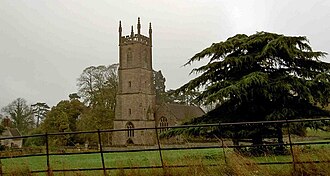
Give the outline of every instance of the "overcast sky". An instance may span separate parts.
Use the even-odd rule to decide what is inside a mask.
[[[193,77],[188,75],[193,66],[181,67],[191,56],[214,43],[224,40],[238,33],[252,34],[258,31],[274,32],[289,35],[300,35],[307,36],[314,49],[330,53],[330,0],[324,0],[228,0],[123,0],[119,1],[111,0],[12,0],[0,0],[0,108],[19,97],[25,98],[30,104],[38,102],[45,102],[51,106],[56,105],[60,100],[67,99],[69,94],[77,91],[76,81],[85,67],[118,63],[118,22],[122,21],[124,35],[129,34],[131,24],[136,28],[137,17],[141,17],[142,33],[148,35],[148,23],[151,22],[153,27],[153,69],[161,70],[166,78],[166,89],[172,89],[177,88]],[[330,62],[329,58],[324,60]]]

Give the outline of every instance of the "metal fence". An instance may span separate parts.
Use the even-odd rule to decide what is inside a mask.
[[[43,170],[30,170],[31,173],[47,173],[47,175],[57,172],[93,171],[103,171],[104,175],[108,175],[107,171],[122,169],[152,169],[157,168],[161,169],[168,168],[177,168],[188,167],[191,165],[165,165],[164,163],[162,151],[168,150],[205,149],[218,148],[223,152],[225,163],[226,161],[226,152],[225,148],[234,148],[263,147],[290,146],[291,161],[269,162],[257,162],[258,165],[269,165],[292,164],[293,169],[295,169],[297,164],[312,163],[330,163],[330,161],[296,161],[293,146],[310,145],[319,145],[321,144],[326,145],[330,144],[329,138],[323,141],[307,142],[292,142],[291,138],[290,129],[291,123],[318,122],[329,122],[330,118],[323,118],[321,119],[307,119],[287,120],[267,121],[247,122],[225,123],[194,125],[168,126],[166,127],[142,128],[134,128],[133,130],[155,130],[157,144],[154,148],[142,149],[128,149],[124,148],[120,150],[105,149],[102,143],[102,134],[107,133],[112,133],[120,131],[127,131],[133,129],[115,129],[91,131],[68,132],[58,133],[49,133],[25,136],[13,137],[4,137],[0,138],[0,141],[11,139],[24,139],[37,137],[41,137],[45,139],[44,152],[29,154],[21,154],[16,152],[16,154],[8,154],[1,153],[0,158],[0,175],[7,175],[3,171],[3,165],[1,161],[4,160],[14,158],[22,158],[40,156],[46,156],[46,161],[47,167]],[[162,147],[160,140],[159,133],[161,129],[195,128],[196,127],[200,128],[217,127],[221,130],[221,127],[230,126],[255,125],[273,125],[275,124],[286,124],[288,134],[288,143],[272,143],[256,145],[224,145],[223,139],[220,138],[221,142],[217,145],[207,146],[185,147]],[[49,138],[53,136],[74,135],[76,134],[97,134],[98,138],[98,149],[94,151],[76,152],[65,153],[61,152],[50,152]],[[105,159],[104,154],[109,153],[132,152],[144,152],[147,151],[158,151],[159,155],[160,165],[146,166],[113,167],[109,167],[105,165]],[[51,169],[52,164],[50,161],[50,156],[61,155],[81,155],[84,154],[99,154],[102,167],[96,168],[83,168],[61,169]],[[217,166],[217,164],[206,165],[209,166]]]

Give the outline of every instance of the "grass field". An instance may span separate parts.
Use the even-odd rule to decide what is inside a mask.
[[[223,167],[226,164],[224,155],[222,149],[200,149],[198,150],[187,150],[167,151],[163,151],[163,157],[165,165],[193,165],[201,167],[206,167],[210,164],[216,164]],[[156,152],[143,152],[121,153],[112,153],[104,154],[106,167],[137,167],[161,165],[159,153],[155,151]],[[82,155],[54,156],[49,157],[52,170],[60,169],[85,168],[98,168],[102,167],[100,154],[86,154]],[[14,171],[17,172],[26,172],[26,170],[42,170],[47,168],[46,163],[46,157],[30,157],[28,158],[20,158],[4,159],[2,160],[3,168],[3,172],[6,173]],[[232,150],[226,148],[226,159],[228,163],[233,164],[233,162],[237,162],[243,165],[246,163],[282,161],[292,161],[292,157],[290,155],[282,156],[252,157],[249,158],[236,155]],[[330,148],[320,149],[313,149],[309,148],[307,152],[301,153],[300,151],[299,156],[315,160],[322,160],[318,155],[314,155],[315,150],[321,150],[324,154],[329,156],[330,152]],[[274,165],[270,166],[257,166],[265,168],[274,172],[283,172],[285,169],[288,173],[292,167],[291,165]],[[99,171],[92,172],[81,172],[82,175],[98,175],[103,173]],[[143,173],[147,175],[153,170],[144,170]],[[57,173],[54,175],[69,175],[65,173]],[[123,173],[124,171],[114,171],[111,173]],[[177,168],[175,172],[184,170]],[[138,170],[134,173],[137,174]]]
[[[160,152],[154,151],[152,152],[142,152],[120,153],[108,153],[104,154],[105,162],[106,167],[111,167],[144,166],[157,165],[161,165],[159,153]],[[52,156],[50,157],[50,161],[52,169],[84,168],[95,168],[102,167],[101,158],[100,154],[80,154],[82,155]],[[207,164],[214,160],[221,160],[223,157],[222,150],[216,149],[205,149],[203,150],[190,150],[168,151],[163,151],[163,157],[164,161],[168,164],[184,164],[187,158],[197,158],[201,159],[205,158],[205,164]],[[28,166],[32,170],[39,170],[47,168],[45,156],[39,157],[14,158],[2,160],[3,168],[4,172],[11,169],[11,167],[16,165]]]
[[[280,165],[258,165],[255,163],[266,162],[292,162],[292,155],[252,157],[244,157],[236,153],[231,149],[225,149],[225,155],[223,149],[216,149],[195,149],[166,151],[162,151],[162,155],[166,170],[158,169],[148,169],[126,170],[121,169],[113,171],[107,171],[112,175],[204,175],[292,175],[292,164]],[[157,166],[161,166],[160,155],[158,151],[151,151],[147,152],[109,153],[104,153],[105,163],[105,167],[111,168]],[[92,168],[102,168],[101,154],[81,154],[79,155],[58,155],[50,156],[50,166],[52,170]],[[13,158],[1,160],[3,173],[12,173],[9,175],[27,175],[28,171],[35,170],[47,170],[46,156],[39,156],[37,157]],[[296,162],[297,161],[330,160],[330,145],[308,145],[295,148],[294,154]],[[298,165],[296,169],[305,170],[299,175],[314,175],[307,172],[310,170],[315,171],[322,170],[318,175],[330,175],[330,162],[323,164]],[[308,131],[307,138],[294,138],[295,141],[303,141],[306,139],[313,141],[323,141],[330,138],[329,132],[317,131]],[[91,171],[89,172],[54,172],[55,175],[103,175],[102,171]],[[190,165],[186,168],[167,168],[174,165]],[[209,164],[216,165],[216,167],[208,167]],[[37,175],[46,175],[44,173]]]

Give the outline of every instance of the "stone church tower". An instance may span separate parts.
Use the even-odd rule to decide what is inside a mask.
[[[155,119],[156,99],[155,90],[153,82],[152,55],[152,35],[151,22],[149,25],[149,37],[142,35],[141,30],[140,18],[138,18],[137,30],[137,34],[134,34],[133,27],[132,25],[131,34],[126,36],[122,36],[122,32],[121,21],[119,24],[119,86],[117,95],[114,125],[114,129],[126,129],[150,127],[155,127]],[[153,145],[156,143],[154,130],[127,130],[129,131],[118,132],[114,132],[112,141],[113,145],[121,146],[134,144],[135,145]]]

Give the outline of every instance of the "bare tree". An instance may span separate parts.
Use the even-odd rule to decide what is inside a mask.
[[[29,105],[27,105],[27,103],[25,99],[21,98],[18,98],[12,102],[3,108],[2,107],[2,112],[9,116],[13,123],[13,126],[19,129],[23,134],[28,132],[29,129],[33,128],[34,122],[32,115],[32,111]]]
[[[118,64],[112,64],[114,65],[105,66],[103,65],[95,67],[96,66],[91,66],[83,70],[83,72],[78,79],[77,85],[79,88],[78,94],[88,106],[93,106],[101,103],[105,105],[110,106],[111,110],[115,108],[115,102],[118,85]]]

